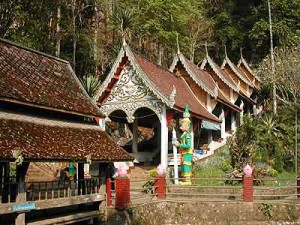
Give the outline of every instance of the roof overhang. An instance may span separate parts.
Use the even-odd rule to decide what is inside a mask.
[[[65,161],[83,162],[94,161],[102,162],[125,161],[132,161],[133,157],[128,154],[125,150],[115,144],[111,138],[98,126],[71,122],[66,122],[58,120],[54,120],[7,112],[0,112],[0,159],[9,160],[14,160],[18,156],[22,156],[25,161],[50,161],[54,162]]]

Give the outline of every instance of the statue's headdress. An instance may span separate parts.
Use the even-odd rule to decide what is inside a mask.
[[[190,123],[191,125],[190,117],[189,108],[187,104],[186,106],[183,114],[183,118],[181,122],[182,123],[187,125],[188,129],[190,129]]]

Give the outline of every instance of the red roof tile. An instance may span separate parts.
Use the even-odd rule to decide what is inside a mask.
[[[159,66],[153,63],[136,53],[133,54],[138,64],[145,74],[147,74],[149,78],[156,86],[162,93],[168,96],[172,93],[173,86],[176,88],[175,105],[178,109],[183,110],[188,103],[191,112],[192,113],[202,119],[209,120],[215,122],[220,122],[218,118],[209,112],[207,110],[197,99],[189,88],[185,82],[183,78],[176,77],[175,75]]]
[[[9,101],[57,111],[80,115],[101,117],[103,116],[95,104],[87,94],[71,68],[69,63],[59,59],[24,47],[18,46],[7,41],[0,39],[0,100]]]
[[[211,92],[215,92],[214,91],[216,87],[216,84],[211,76],[205,71],[200,68],[195,64],[190,61],[184,57],[185,62],[187,63],[188,69],[190,69],[196,76],[198,80],[202,82],[209,88]]]
[[[187,67],[186,70],[190,70],[197,78],[198,79],[203,82],[206,86],[210,88],[210,91],[214,92],[215,88],[217,88],[217,85],[211,76],[208,72],[202,69],[187,59],[182,55],[181,56],[183,57],[186,64],[185,67]],[[218,89],[218,94],[217,96],[218,100],[230,107],[230,108],[240,111],[240,110],[238,107],[231,103],[229,99],[228,100],[219,88]]]
[[[236,90],[237,86],[237,83],[226,73],[211,59],[209,60],[208,61],[208,65],[210,65],[210,67],[217,71],[217,76],[221,75],[220,79],[227,85],[228,85],[228,84],[232,86],[232,87],[230,87],[231,89],[233,86]],[[224,80],[223,79],[225,79],[225,83]]]
[[[116,145],[98,126],[52,120],[4,112],[0,112],[0,158],[9,159],[13,159],[12,150],[20,149],[25,160],[49,161],[85,161],[87,156],[90,155],[92,161],[130,161],[134,159],[121,148]]]

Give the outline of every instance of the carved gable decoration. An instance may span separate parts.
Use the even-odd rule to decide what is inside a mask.
[[[153,92],[143,81],[142,77],[134,67],[128,62],[121,72],[120,77],[112,89],[110,94],[104,101],[100,109],[107,116],[114,111],[118,110],[122,110],[127,114],[127,118],[128,122],[133,122],[134,118],[133,114],[136,110],[140,108],[145,107],[149,108],[155,112],[159,118],[162,111],[163,104],[160,99],[157,98]]]

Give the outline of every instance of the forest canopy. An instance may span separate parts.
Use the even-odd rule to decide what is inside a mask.
[[[269,52],[269,32],[267,0],[182,0],[178,1],[170,0],[52,0],[3,0],[0,6],[0,37],[13,41],[18,43],[62,58],[70,61],[80,78],[90,74],[99,76],[103,78],[107,73],[122,43],[122,37],[126,39],[130,46],[143,54],[151,60],[166,67],[168,66],[173,55],[177,50],[177,36],[180,49],[186,56],[196,63],[201,62],[204,52],[204,46],[206,42],[210,53],[216,60],[221,60],[224,56],[224,46],[226,46],[228,54],[234,62],[239,58],[240,48],[243,48],[243,54],[246,59],[254,64],[261,62]],[[272,13],[274,42],[275,46],[280,47],[299,46],[300,40],[300,0],[270,0]]]

